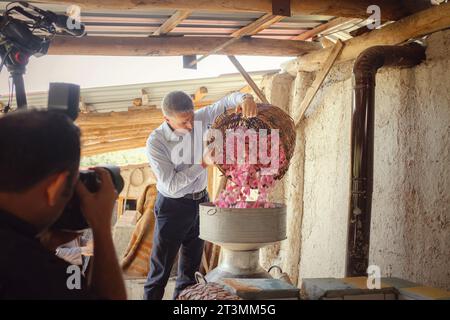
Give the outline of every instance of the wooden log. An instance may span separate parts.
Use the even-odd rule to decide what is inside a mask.
[[[63,37],[58,37],[54,39],[49,48],[48,54],[53,55],[97,55],[120,56],[163,56],[207,54],[227,41],[227,38],[219,37],[150,37],[146,38],[140,37],[106,37],[88,36],[83,38]],[[219,54],[244,55],[285,56],[296,56],[320,49],[321,45],[311,42],[286,40],[242,38],[218,52]]]
[[[262,92],[255,83],[239,62],[234,56],[228,56],[228,57],[233,64],[238,70],[247,82],[248,84],[253,90],[262,102],[266,104],[270,104]]]
[[[303,118],[306,111],[329,72],[334,64],[334,63],[341,52],[344,46],[342,42],[339,39],[334,46],[330,54],[322,68],[318,73],[312,85],[308,90],[300,106],[300,110],[299,117],[293,120],[296,126],[297,126]]]
[[[133,9],[149,11],[153,9],[198,10],[205,10],[217,12],[264,12],[268,13],[272,12],[272,0],[229,0],[225,1],[221,0],[211,0],[207,1],[201,0],[142,0],[138,1],[134,0],[106,0],[102,1],[92,0],[37,0],[34,2],[54,3],[71,5],[73,4],[78,5],[84,10],[88,9],[103,10],[124,10]],[[388,20],[396,20],[411,13],[416,7],[412,5],[408,7],[403,6],[402,1],[382,0],[303,0],[299,1],[291,1],[291,15],[325,15],[343,17],[365,18],[368,16],[367,7],[371,5],[376,5],[380,6],[383,16]]]
[[[140,127],[146,125],[152,126],[161,124],[164,120],[164,118],[161,109],[153,108],[146,109],[144,108],[141,109],[137,108],[134,110],[130,110],[127,112],[112,112],[90,113],[81,113],[76,121],[77,125],[85,131],[92,130],[106,130],[114,128],[127,128]],[[197,102],[195,108],[197,110],[202,107],[215,103],[211,100]]]
[[[88,134],[84,133],[82,139],[83,143],[90,144],[101,142],[115,141],[118,140],[134,138],[143,137],[148,137],[149,135],[156,127],[152,128],[148,128],[147,130],[142,130],[119,132],[114,132],[107,135],[96,135],[92,134],[86,135]]]
[[[123,140],[97,144],[84,146],[82,148],[82,156],[89,156],[102,153],[123,150],[145,147],[147,137],[138,137],[140,138],[125,139]]]
[[[88,156],[100,153],[143,147],[150,132],[156,128],[164,121],[161,111],[157,110],[142,110],[127,112],[93,113],[81,114],[75,123],[80,127],[82,134],[82,156]]]
[[[121,117],[117,117],[117,121],[113,118],[109,119],[109,118],[103,121],[97,120],[98,121],[91,120],[87,120],[85,123],[76,121],[81,124],[78,125],[84,130],[97,129],[105,129],[117,127],[122,127],[126,125],[133,126],[133,125],[138,126],[146,125],[151,126],[160,124],[165,120],[161,117],[155,120],[155,118],[151,119],[138,119],[134,120],[131,118]],[[119,120],[125,121],[119,125],[118,119]]]
[[[361,52],[370,47],[378,45],[398,45],[410,39],[419,37],[448,28],[450,27],[450,3],[445,3],[420,12],[402,19],[396,22],[387,25],[381,29],[374,30],[361,36],[349,40],[345,42],[345,46],[341,54],[335,62],[339,63],[355,59]],[[284,69],[291,74],[295,76],[298,71],[315,71],[319,69],[331,52],[332,48],[327,48],[306,54],[284,65]]]
[[[155,128],[161,124],[164,120],[159,121],[161,122],[147,122],[143,121],[139,122],[134,122],[136,123],[131,122],[127,124],[124,124],[120,126],[116,126],[116,124],[112,123],[110,125],[102,123],[91,125],[85,125],[81,126],[82,132],[91,133],[93,129],[94,130],[96,129],[103,130],[107,130],[113,128],[112,130],[119,129],[128,129],[132,130],[134,125],[135,126],[139,126],[140,127],[145,126],[148,128]],[[96,134],[96,132],[93,133]]]
[[[129,132],[142,130],[151,130],[151,126],[153,126],[156,124],[139,124],[141,125],[130,124],[126,123],[128,124],[118,125],[111,127],[101,128],[80,126],[82,131],[83,135],[96,136],[108,136],[112,134],[121,134],[121,133],[125,134]]]

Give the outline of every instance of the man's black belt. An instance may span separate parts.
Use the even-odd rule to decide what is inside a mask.
[[[203,198],[207,195],[207,190],[205,189],[199,192],[194,193],[186,194],[183,198],[194,200],[199,200]]]

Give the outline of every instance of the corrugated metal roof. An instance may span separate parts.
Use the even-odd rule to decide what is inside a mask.
[[[110,10],[98,9],[82,10],[81,19],[86,26],[87,36],[132,37],[149,37],[169,18],[178,10],[168,9],[154,9],[148,10],[137,9],[131,10]],[[166,36],[173,36],[200,37],[205,36],[228,37],[234,32],[258,19],[264,14],[260,12],[215,12],[204,10],[195,10]],[[335,17],[323,15],[296,15],[291,17],[287,17],[254,35],[251,37],[286,40],[293,39],[303,33],[329,21]],[[360,19],[349,19],[349,22],[328,29],[315,36],[314,41],[324,37],[334,42],[339,39],[343,41],[351,39],[351,32],[371,23],[371,21]],[[38,7],[60,13],[65,13],[67,5],[37,3]],[[10,1],[0,1],[0,13]]]
[[[81,89],[81,99],[85,104],[89,105],[89,110],[98,112],[123,111],[127,111],[129,107],[133,107],[133,100],[137,98],[141,98],[144,90],[149,97],[149,105],[154,105],[159,106],[165,94],[174,90],[180,90],[193,95],[201,86],[205,86],[209,90],[203,100],[207,101],[210,100],[215,101],[221,98],[230,92],[239,90],[246,86],[246,82],[240,74],[226,74],[217,77],[160,82],[115,86]],[[46,108],[48,92],[27,93],[27,101],[29,106],[39,108]],[[249,72],[250,75],[257,85],[260,85],[262,79],[265,74],[278,72],[280,70],[265,70],[267,71]],[[0,102],[6,104],[8,98],[4,97],[0,97]],[[15,107],[15,98],[13,100]]]
[[[118,11],[110,10],[83,10],[81,13],[81,19],[86,26],[87,34],[93,36],[149,36],[161,26],[176,10],[164,10],[152,9],[151,11],[137,10]],[[253,12],[215,12],[200,10],[194,12],[174,29],[170,33],[170,35],[177,36],[228,36],[235,31],[251,23],[263,15],[263,13]],[[277,39],[289,39],[307,30],[315,27],[333,18],[332,16],[316,15],[295,15],[297,16],[287,17],[258,33],[257,37],[261,37]],[[38,7],[58,13],[65,13],[67,5],[49,4],[44,4],[38,3]],[[0,12],[4,11],[6,4],[10,1],[0,1]]]

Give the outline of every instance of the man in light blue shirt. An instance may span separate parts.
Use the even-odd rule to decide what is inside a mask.
[[[210,200],[206,191],[208,156],[203,157],[203,136],[217,117],[228,109],[234,108],[246,117],[254,117],[257,113],[257,107],[251,95],[237,92],[231,94],[212,105],[200,109],[194,112],[193,102],[189,95],[180,91],[174,91],[166,95],[162,102],[162,106],[165,122],[151,133],[147,141],[146,148],[147,156],[151,167],[157,179],[157,186],[158,194],[155,205],[154,212],[156,219],[150,265],[150,270],[144,289],[144,299],[151,300],[158,300],[162,299],[174,260],[179,250],[179,257],[177,278],[175,291],[173,296],[174,300],[184,288],[195,283],[194,273],[199,270],[203,249],[203,241],[199,237],[199,204]]]

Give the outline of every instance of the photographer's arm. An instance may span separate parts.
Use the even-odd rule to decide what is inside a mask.
[[[91,288],[93,292],[101,298],[105,299],[126,300],[127,296],[121,269],[115,251],[112,236],[111,223],[112,213],[114,206],[114,202],[117,196],[114,186],[109,173],[105,170],[96,168],[95,170],[100,177],[101,183],[100,190],[96,193],[90,193],[82,183],[78,181],[77,188],[77,192],[81,200],[81,206],[83,213],[92,229],[94,245],[94,260],[92,274]]]

